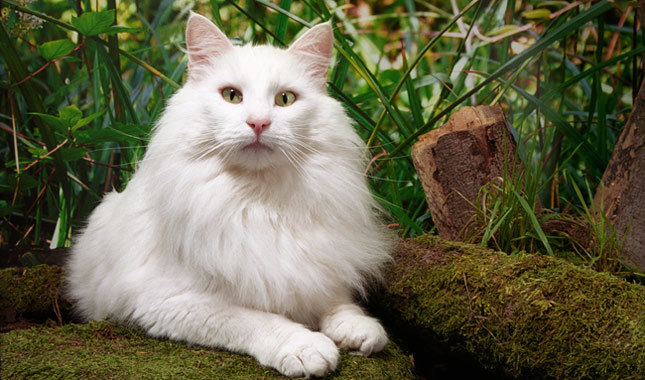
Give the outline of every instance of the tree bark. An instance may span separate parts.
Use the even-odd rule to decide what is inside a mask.
[[[516,146],[503,112],[500,106],[479,106],[477,107],[464,107],[452,115],[446,124],[421,136],[419,140],[412,148],[412,158],[425,192],[431,215],[441,237],[450,240],[463,240],[465,232],[464,228],[469,222],[475,212],[474,207],[480,187],[498,177],[504,178],[511,168],[515,168],[518,162],[516,155]]]
[[[643,81],[634,103],[632,112],[617,141],[608,165],[604,173],[601,184],[596,191],[594,199],[595,210],[604,212],[616,230],[619,239],[624,239],[622,250],[623,259],[629,264],[636,266],[645,271],[645,81]],[[645,13],[641,5],[641,16]]]

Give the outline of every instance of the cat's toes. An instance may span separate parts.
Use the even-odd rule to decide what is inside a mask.
[[[386,345],[388,341],[387,335],[381,324],[374,318],[364,315],[338,315],[330,317],[326,320],[321,327],[323,333],[331,338],[339,347],[347,349],[356,350],[359,354],[367,356],[375,352],[381,351]]]
[[[298,377],[323,376],[336,368],[339,356],[338,350],[333,341],[323,334],[307,331],[298,334],[293,337],[280,349],[277,369],[283,374],[290,377]]]

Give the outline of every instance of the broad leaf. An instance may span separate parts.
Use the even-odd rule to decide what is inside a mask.
[[[83,157],[84,157],[88,150],[87,148],[80,147],[75,147],[71,148],[63,148],[60,150],[63,161],[68,162],[78,161],[79,160]]]
[[[115,10],[115,9],[98,12],[88,12],[84,13],[79,17],[72,17],[72,23],[80,33],[89,36],[94,36],[103,33],[108,32],[115,20]]]
[[[70,53],[75,47],[75,46],[70,40],[66,39],[62,39],[44,43],[38,47],[39,51],[43,58],[49,61],[57,59],[62,57]]]
[[[52,115],[40,113],[30,113],[30,114],[38,116],[47,124],[54,128],[58,131],[64,134],[66,134],[68,130],[69,127],[58,117]]]
[[[30,113],[30,114],[39,116],[41,119],[61,133],[67,134],[71,128],[82,121],[82,111],[78,109],[75,105],[71,105],[63,108],[59,112],[59,116],[57,117],[49,114],[37,113]]]
[[[18,210],[18,207],[11,206],[8,202],[4,200],[0,200],[0,216],[5,216],[9,215],[13,212]]]
[[[64,109],[59,110],[59,117],[61,121],[65,124],[67,128],[70,128],[78,122],[82,117],[82,112],[75,105],[71,105],[63,108]]]
[[[80,128],[88,124],[94,120],[95,119],[101,116],[105,113],[107,109],[103,109],[105,110],[100,111],[89,116],[84,118],[79,119],[71,128],[73,132]]]

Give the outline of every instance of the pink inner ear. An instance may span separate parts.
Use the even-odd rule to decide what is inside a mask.
[[[288,50],[289,53],[297,56],[309,67],[309,71],[314,79],[321,81],[323,86],[327,77],[328,67],[333,49],[333,33],[330,23],[323,23],[312,28],[296,41],[291,46]]]
[[[195,13],[191,12],[186,29],[186,41],[189,59],[189,75],[192,77],[208,65],[211,60],[231,49],[232,45],[224,33],[219,30],[216,25],[205,17]]]

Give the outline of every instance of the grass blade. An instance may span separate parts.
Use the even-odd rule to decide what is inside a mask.
[[[520,204],[526,213],[530,220],[533,228],[546,250],[549,255],[553,256],[553,251],[543,230],[542,229],[533,209],[526,201],[515,189],[511,189],[517,200]]]
[[[288,19],[286,15],[282,13],[278,13],[276,24],[275,35],[280,41],[284,41],[285,39],[287,28],[287,19]],[[280,8],[289,11],[291,6],[292,2],[291,0],[281,0],[280,4]],[[274,43],[280,43],[275,41],[274,41]]]

